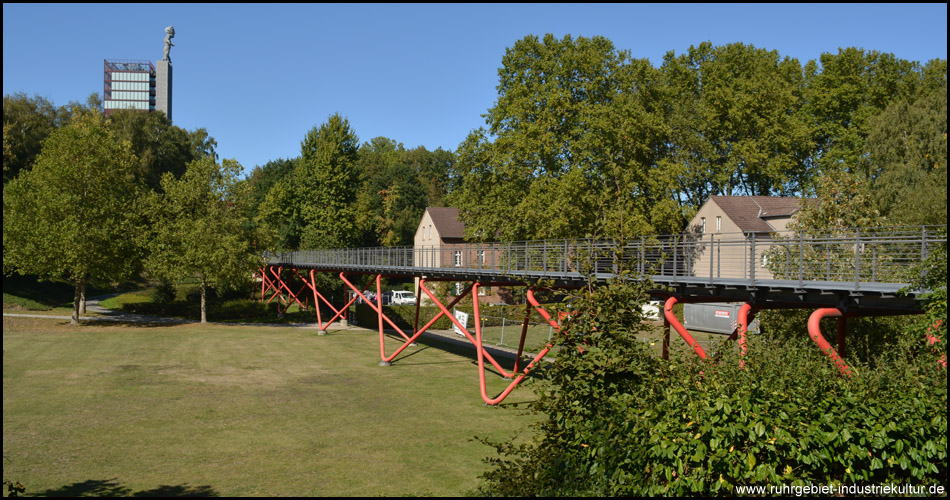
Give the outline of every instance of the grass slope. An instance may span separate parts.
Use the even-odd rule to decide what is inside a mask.
[[[353,329],[316,337],[314,329],[210,325],[126,326],[87,324],[72,328],[60,320],[4,317],[3,330],[3,478],[22,482],[30,495],[186,495],[269,496],[462,495],[474,487],[493,450],[471,439],[476,435],[502,439],[522,434],[534,417],[518,409],[533,395],[527,389],[515,390],[502,409],[485,407],[479,397],[474,355],[424,343],[403,353],[391,367],[378,367],[378,339],[374,333]],[[489,375],[490,392],[497,393],[507,384],[498,377]]]

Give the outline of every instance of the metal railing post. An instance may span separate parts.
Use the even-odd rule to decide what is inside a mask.
[[[755,248],[755,232],[751,232],[750,248],[749,275],[750,283],[754,282],[755,276],[755,267],[756,263]]]
[[[856,228],[855,231],[855,290],[860,290],[860,261],[861,247],[860,232],[860,228]]]

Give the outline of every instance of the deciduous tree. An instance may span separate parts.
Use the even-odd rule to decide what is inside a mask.
[[[129,143],[118,139],[97,112],[80,113],[66,126],[53,130],[45,141],[33,168],[22,172],[5,186],[3,198],[4,271],[14,270],[23,274],[34,274],[45,279],[64,279],[76,285],[72,321],[77,324],[87,282],[114,282],[130,277],[141,267],[143,222],[141,204],[141,189],[133,173],[138,161]]]
[[[301,144],[301,159],[293,174],[293,188],[297,190],[303,222],[300,244],[303,249],[339,248],[352,246],[361,239],[356,222],[355,202],[360,183],[360,177],[357,163],[358,137],[350,126],[349,121],[338,114],[334,114],[323,124],[310,130]]]
[[[224,160],[220,165],[208,156],[190,163],[179,180],[171,173],[164,173],[161,182],[162,195],[152,197],[157,219],[147,268],[157,277],[170,280],[195,278],[201,286],[201,323],[207,322],[207,291],[209,287],[225,288],[246,282],[262,264],[262,257],[252,244],[255,238],[246,231],[247,203],[247,184],[238,181],[242,168],[236,160]]]

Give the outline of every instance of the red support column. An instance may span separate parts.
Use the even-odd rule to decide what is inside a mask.
[[[746,353],[747,351],[747,334],[749,325],[754,315],[753,309],[751,305],[745,302],[740,308],[738,314],[738,325],[737,329],[738,337],[738,343],[740,350],[740,356],[744,358]],[[744,368],[745,362],[743,358],[740,362],[740,368]]]
[[[424,285],[420,287],[440,309],[445,316],[449,318],[451,322],[457,326],[462,333],[474,344],[477,345],[476,339],[471,334],[448,310]],[[513,374],[506,371],[500,365],[489,353],[484,353],[490,362],[504,377],[513,376]],[[475,287],[476,283],[474,283],[462,293],[463,296]],[[449,305],[450,308],[457,300]],[[477,302],[477,295],[473,301]],[[481,318],[476,318],[477,322]],[[421,280],[419,285],[422,285]]]
[[[305,308],[304,303],[303,305],[286,282],[283,281],[279,274],[275,274],[278,280],[280,287],[286,290],[290,297],[295,301],[303,308]],[[304,287],[300,287],[302,288],[297,292],[298,294],[303,291]],[[288,297],[288,309],[290,300]],[[278,293],[280,293],[279,290],[278,288]],[[296,272],[296,269],[293,270]]]
[[[504,400],[517,385],[519,385],[524,378],[545,355],[549,352],[553,345],[549,343],[538,353],[507,387],[501,394],[494,398],[488,398],[484,376],[484,363],[483,358],[487,355],[482,346],[481,330],[478,305],[475,309],[476,321],[476,343],[479,367],[480,383],[480,389],[482,398],[485,403],[489,405],[494,405],[499,403]],[[527,297],[528,301],[549,323],[560,335],[560,326],[553,322],[550,315],[540,305],[534,297],[533,290],[529,288],[527,292]]]
[[[376,279],[377,283],[377,299],[378,305],[375,305],[363,295],[362,291],[358,290],[345,278],[344,273],[340,272],[340,279],[355,292],[367,305],[373,309],[401,335],[404,339],[409,340],[409,336],[404,333],[398,326],[382,313],[380,281],[381,275],[377,275]]]
[[[820,319],[827,317],[839,317],[843,316],[840,310],[833,308],[819,308],[810,315],[808,322],[808,329],[810,337],[817,343],[819,347],[839,369],[842,374],[850,376],[852,372],[832,346],[828,343],[822,335],[820,329]]]

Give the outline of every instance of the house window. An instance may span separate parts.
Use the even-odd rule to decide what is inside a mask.
[[[761,267],[763,268],[767,268],[768,262],[768,254],[762,254],[761,259]]]
[[[454,266],[457,267],[461,267],[462,265],[462,251],[455,251],[454,254]]]
[[[479,263],[484,265],[486,261],[485,255],[485,251],[480,249],[477,253]]]
[[[706,232],[706,219],[707,218],[703,217],[701,219],[701,233],[705,234],[704,233]]]
[[[722,218],[721,216],[717,216],[716,219],[716,229],[717,233],[720,232],[721,232],[721,226]]]

